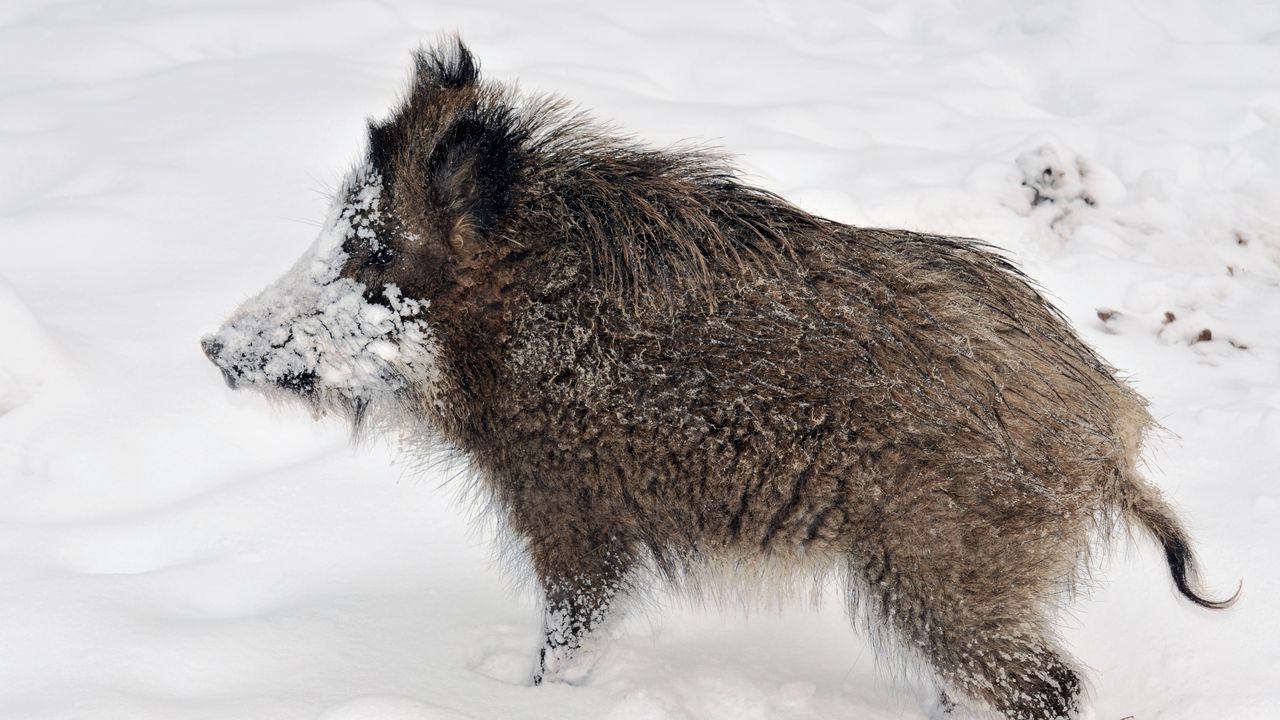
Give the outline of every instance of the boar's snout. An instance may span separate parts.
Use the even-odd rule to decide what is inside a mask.
[[[237,387],[237,378],[233,373],[219,362],[219,356],[223,349],[222,343],[212,336],[207,336],[201,339],[201,346],[207,358],[218,367],[222,374],[224,380],[229,388],[234,389]]]

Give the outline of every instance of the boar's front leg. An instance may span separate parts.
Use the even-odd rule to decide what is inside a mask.
[[[544,640],[533,679],[535,685],[548,681],[577,682],[583,680],[591,668],[594,645],[599,641],[590,637],[606,620],[624,588],[632,562],[627,544],[615,529],[579,525],[569,518],[558,518],[554,528],[547,528],[530,539],[530,551],[544,595]]]

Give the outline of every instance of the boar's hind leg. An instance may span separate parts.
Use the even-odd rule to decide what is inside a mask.
[[[929,572],[911,560],[896,568],[893,555],[884,552],[869,567],[873,600],[882,618],[900,635],[905,647],[917,650],[947,689],[943,697],[992,709],[1011,720],[1073,720],[1080,710],[1080,679],[1068,661],[1057,652],[1046,623],[1028,606],[1023,593],[1007,593],[996,587],[983,592],[974,588],[964,589],[956,576]]]
[[[626,544],[616,533],[607,529],[591,530],[578,526],[569,531],[566,525],[558,525],[564,532],[552,537],[534,538],[530,547],[539,581],[544,593],[544,640],[533,679],[535,685],[548,681],[580,682],[590,669],[592,658],[591,635],[606,620],[624,586],[632,562]]]

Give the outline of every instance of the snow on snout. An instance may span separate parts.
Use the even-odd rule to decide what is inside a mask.
[[[350,256],[344,246],[349,239],[358,237],[370,245],[376,243],[371,226],[378,217],[381,181],[377,174],[365,168],[352,173],[313,247],[285,275],[240,307],[218,332],[204,339],[205,347],[216,347],[212,360],[239,384],[265,388],[298,385],[303,381],[322,394],[336,394],[350,400],[369,400],[378,394],[403,387],[407,370],[430,359],[431,332],[422,316],[427,303],[403,297],[398,287],[389,283],[381,290],[387,304],[368,302],[365,285],[341,274]]]

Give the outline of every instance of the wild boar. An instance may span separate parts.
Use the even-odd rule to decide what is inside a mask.
[[[1079,673],[1054,637],[1054,610],[1087,566],[1087,550],[1124,520],[1146,530],[1164,549],[1176,589],[1201,607],[1227,607],[1193,590],[1191,548],[1177,517],[1140,471],[1141,444],[1153,421],[1141,399],[1010,262],[978,241],[898,230],[859,228],[818,217],[744,181],[726,157],[704,150],[656,149],[620,136],[554,97],[535,97],[481,78],[476,61],[460,41],[450,40],[418,52],[410,91],[389,119],[371,123],[367,156],[346,180],[317,243],[288,274],[244,305],[202,346],[230,384],[294,399],[362,426],[437,439],[462,453],[529,560],[545,597],[545,636],[533,682],[582,677],[572,661],[621,601],[657,584],[697,586],[714,570],[784,584],[796,577],[841,582],[852,616],[869,618],[870,630],[932,671],[946,697],[1020,720],[1076,718],[1081,704]]]

